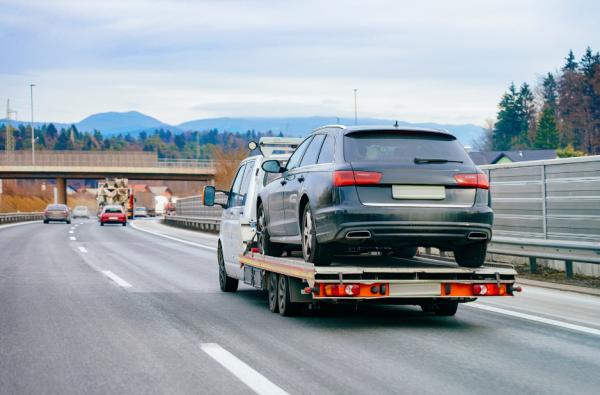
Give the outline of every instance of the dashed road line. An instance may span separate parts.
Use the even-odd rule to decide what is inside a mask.
[[[70,230],[69,233],[70,234],[74,234],[74,230]]]
[[[506,315],[540,323],[551,325],[592,335],[600,336],[600,330],[598,329],[587,327],[570,323],[523,313],[505,309],[490,306],[479,303],[469,303],[464,305],[484,310]]]
[[[72,236],[70,236],[70,240],[72,241],[76,241],[77,240],[76,237]]]
[[[203,343],[199,345],[202,350],[255,392],[261,395],[265,394],[272,395],[283,395],[288,393],[276,385],[244,362],[216,343]]]
[[[88,252],[86,248],[82,246],[78,246],[78,248],[82,253],[86,253]]]
[[[186,244],[206,249],[213,251],[217,251],[217,248],[208,246],[202,244],[189,241],[175,237],[166,235],[156,232],[140,228],[133,223],[131,223],[131,227],[139,231],[145,232],[153,235],[161,237],[180,242]]]
[[[128,288],[132,287],[132,285],[115,274],[111,271],[106,270],[101,272],[107,277],[113,281],[118,285],[124,288]]]

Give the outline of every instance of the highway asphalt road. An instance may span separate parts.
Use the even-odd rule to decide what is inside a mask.
[[[600,388],[600,298],[527,286],[518,297],[461,306],[456,317],[442,318],[423,314],[418,308],[397,306],[340,310],[285,319],[268,311],[264,294],[243,285],[238,293],[226,294],[218,290],[214,236],[164,226],[154,221],[137,221],[136,227],[101,226],[91,221],[75,221],[73,225],[37,223],[0,228],[0,394],[142,393],[288,393],[293,394],[376,393],[515,393],[596,394]]]

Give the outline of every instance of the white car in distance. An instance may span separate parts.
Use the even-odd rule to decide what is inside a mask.
[[[237,289],[238,280],[243,280],[244,272],[240,266],[238,258],[243,253],[247,243],[254,238],[256,227],[256,202],[261,190],[268,183],[281,175],[265,172],[262,168],[262,163],[267,160],[277,160],[284,165],[302,139],[300,138],[283,138],[271,137],[269,138],[261,138],[258,145],[254,142],[249,142],[249,147],[252,152],[258,148],[260,154],[246,158],[239,165],[229,191],[218,191],[212,186],[205,186],[203,194],[203,204],[207,206],[220,205],[224,208],[221,218],[218,245],[219,277],[221,289],[225,291]],[[215,202],[216,192],[224,192],[227,198],[227,203]]]

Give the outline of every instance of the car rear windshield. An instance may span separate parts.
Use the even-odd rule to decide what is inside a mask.
[[[67,210],[67,206],[63,205],[50,205],[47,207],[47,211],[65,211]]]
[[[415,163],[415,158],[422,159],[430,159],[454,161],[461,161],[467,164],[472,163],[468,155],[455,137],[440,134],[417,132],[419,133],[403,132],[376,132],[370,131],[353,133],[345,136],[344,141],[344,158],[350,162],[358,162],[381,161],[403,163]]]
[[[104,212],[107,213],[122,213],[122,209],[120,208],[114,207],[107,207]]]

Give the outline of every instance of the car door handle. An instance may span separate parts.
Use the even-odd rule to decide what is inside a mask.
[[[299,176],[297,180],[301,183],[304,182],[305,179],[304,176]]]
[[[287,181],[285,180],[281,180],[280,183],[282,186],[287,184]]]

